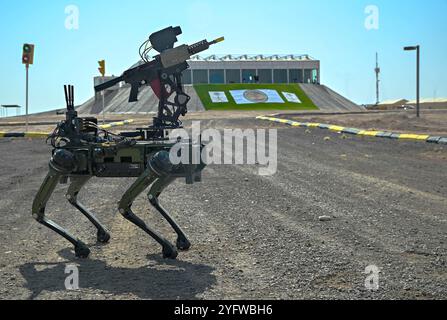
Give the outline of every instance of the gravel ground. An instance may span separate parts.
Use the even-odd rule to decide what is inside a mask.
[[[176,261],[162,260],[158,245],[117,213],[116,204],[133,179],[93,179],[79,197],[107,225],[112,234],[112,241],[106,246],[96,244],[95,230],[83,216],[75,211],[63,198],[66,186],[59,186],[48,206],[48,214],[90,245],[93,252],[88,260],[77,260],[69,243],[35,222],[31,216],[32,200],[47,171],[50,150],[42,140],[0,139],[0,155],[2,162],[0,169],[0,299],[447,299],[447,293],[447,196],[447,148],[423,143],[343,136],[320,130],[312,131],[248,119],[215,119],[206,122],[209,127],[278,128],[278,173],[266,178],[257,175],[257,166],[211,166],[204,170],[204,183],[188,186],[178,180],[161,197],[162,202],[189,234],[193,246],[189,252],[181,253]],[[135,202],[134,211],[173,241],[175,236],[168,226],[156,215],[143,195]],[[67,291],[64,286],[66,266],[71,264],[79,266],[80,291]],[[380,268],[379,291],[370,291],[365,288],[365,268],[371,264]],[[320,221],[320,216],[328,216],[330,221]]]

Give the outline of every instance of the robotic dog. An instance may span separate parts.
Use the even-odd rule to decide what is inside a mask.
[[[74,108],[74,87],[64,86],[67,106],[66,120],[61,122],[49,137],[53,150],[48,173],[34,200],[32,211],[34,218],[41,224],[56,232],[74,245],[76,257],[87,258],[90,253],[89,247],[45,216],[46,205],[58,184],[70,182],[66,197],[70,204],[80,211],[97,229],[97,240],[102,243],[107,243],[110,239],[109,232],[93,214],[77,200],[80,191],[92,177],[138,177],[119,202],[119,212],[128,220],[143,230],[160,244],[164,258],[176,259],[179,250],[188,250],[191,245],[185,234],[175,221],[159,203],[159,197],[163,190],[178,178],[185,178],[188,185],[201,181],[201,173],[205,166],[204,162],[173,165],[170,160],[170,152],[175,144],[168,138],[169,130],[181,127],[180,116],[186,115],[190,97],[184,92],[181,80],[182,72],[189,68],[187,61],[193,55],[206,50],[212,45],[225,40],[220,38],[210,42],[204,40],[190,46],[184,45],[174,48],[177,38],[182,32],[180,27],[170,27],[152,34],[139,50],[143,63],[136,67],[125,71],[122,76],[95,87],[95,91],[99,92],[114,86],[123,81],[131,86],[129,102],[137,101],[139,88],[143,85],[150,85],[159,99],[158,115],[154,118],[152,126],[117,135],[99,128],[97,118],[80,118]],[[134,200],[149,187],[148,198],[150,203],[168,222],[178,235],[176,247],[163,237],[144,223],[131,209]],[[183,145],[179,152],[185,149],[191,151],[195,148],[202,150],[204,146],[189,140],[176,142]],[[152,60],[148,60],[147,53],[152,48],[160,53]],[[153,47],[148,48],[149,41]]]

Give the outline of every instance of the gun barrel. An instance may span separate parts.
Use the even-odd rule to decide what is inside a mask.
[[[123,76],[121,76],[116,78],[99,85],[95,86],[95,92],[100,92],[105,90],[109,88],[114,86],[124,80]]]
[[[189,47],[189,53],[192,55],[197,54],[206,50],[209,49],[210,46],[218,43],[224,41],[224,37],[220,37],[220,38],[214,40],[210,42],[206,41],[208,40],[203,40],[194,44],[190,46]]]

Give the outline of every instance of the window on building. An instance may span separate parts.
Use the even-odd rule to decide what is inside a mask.
[[[288,83],[288,71],[285,69],[276,69],[278,70],[274,70],[274,83]]]
[[[182,76],[182,80],[183,84],[192,84],[192,75],[191,70],[185,70],[184,72],[183,70]]]
[[[318,71],[317,69],[313,69],[312,72],[312,83],[318,83]]]
[[[290,83],[303,83],[303,70],[301,69],[290,69],[289,72],[289,79]]]
[[[312,69],[305,69],[304,72],[304,83],[311,83],[312,81]]]
[[[209,83],[212,84],[223,84],[225,83],[224,70],[222,69],[213,69],[209,70]]]
[[[238,69],[227,69],[226,72],[226,80],[228,84],[235,83],[241,83],[241,71]]]
[[[245,83],[255,83],[256,70],[254,69],[243,69],[242,72],[242,82]]]
[[[208,84],[208,70],[193,70],[193,78],[194,84]]]
[[[272,69],[259,69],[258,72],[259,79],[259,83],[263,83],[268,84],[266,83],[271,83],[273,82],[272,75]]]

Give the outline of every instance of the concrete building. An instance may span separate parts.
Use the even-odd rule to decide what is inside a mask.
[[[205,57],[197,55],[188,61],[190,69],[185,71],[183,77],[184,84],[220,84],[243,83],[320,83],[320,61],[314,59],[307,55],[213,55]]]
[[[226,84],[239,83],[280,84],[297,83],[303,91],[321,111],[363,111],[364,109],[325,86],[320,84],[320,61],[314,59],[307,55],[237,55],[215,55],[204,57],[197,55],[188,61],[190,69],[184,71],[183,78],[185,92],[192,98],[188,107],[191,112],[205,111],[205,107],[196,92],[194,86],[196,84]],[[148,86],[141,87],[138,102],[128,103],[128,99],[130,92],[130,85],[121,83],[104,91],[104,100],[98,92],[94,97],[83,104],[77,110],[82,114],[98,114],[102,112],[104,103],[104,109],[106,113],[125,114],[132,114],[156,112],[158,108],[158,99]],[[111,77],[94,77],[94,84],[96,85],[115,78]],[[139,65],[141,61],[131,67]]]

